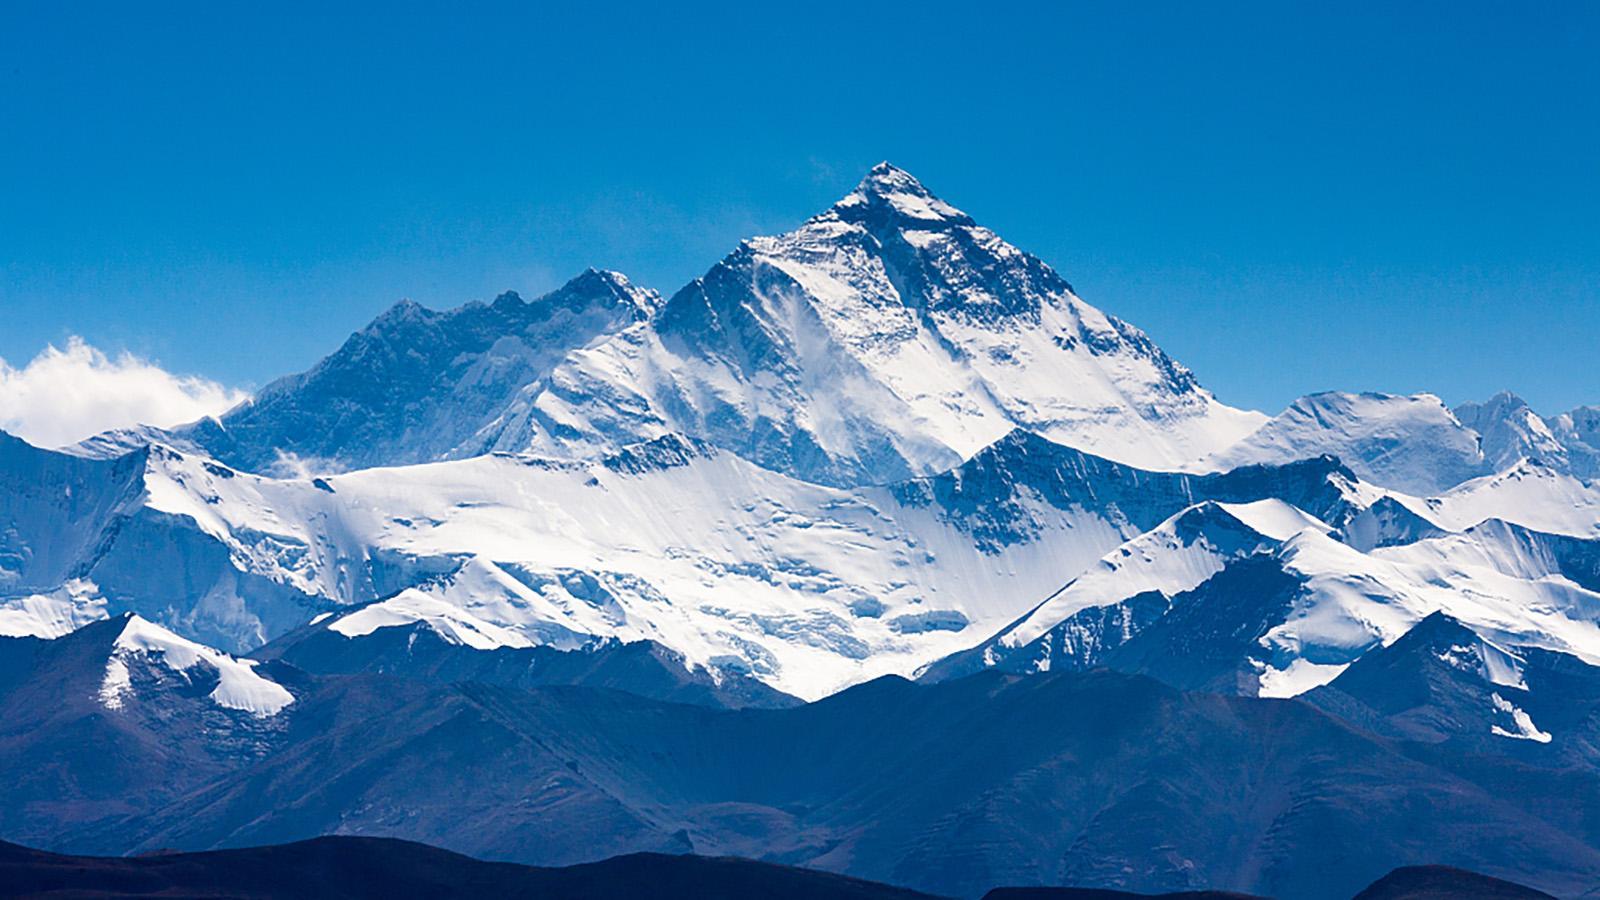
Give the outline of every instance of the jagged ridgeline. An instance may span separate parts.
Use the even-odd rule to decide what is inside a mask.
[[[400,303],[307,373],[276,381],[250,403],[184,434],[230,465],[263,472],[287,454],[354,468],[476,456],[490,450],[588,455],[675,432],[699,437],[770,469],[831,486],[878,484],[949,469],[1015,427],[1148,468],[1174,468],[1231,444],[1260,424],[1261,416],[1220,405],[1141,331],[1080,301],[1062,276],[936,197],[908,173],[883,163],[835,206],[786,235],[752,239],[665,301],[614,273],[589,271],[549,295],[526,302],[513,295],[440,313]]]
[[[1166,677],[1248,693],[1301,694],[1438,610],[1506,639],[1584,655],[1595,652],[1588,571],[1600,508],[1590,476],[1597,417],[1588,409],[1544,420],[1510,394],[1452,412],[1431,396],[1316,394],[1272,419],[1222,405],[1139,330],[1085,304],[1047,264],[1006,243],[901,170],[883,163],[834,206],[785,235],[752,239],[666,300],[614,273],[591,270],[533,301],[511,294],[441,313],[401,302],[308,372],[279,380],[227,415],[179,429],[108,434],[59,453],[5,441],[0,621],[9,633],[50,635],[128,611],[202,643],[333,670],[407,668],[528,683],[536,659],[653,693],[732,703],[782,704],[890,673],[937,678],[993,667],[1027,672],[1108,662],[1147,672],[1159,640],[1206,646],[1206,663]]]
[[[1541,417],[1510,393],[1451,410],[1432,395],[1313,394],[1274,417],[1225,406],[1139,330],[1084,303],[1062,277],[885,163],[832,207],[783,236],[752,238],[670,298],[594,269],[541,298],[502,297],[441,312],[399,303],[307,372],[281,379],[226,415],[176,429],[136,428],[49,450],[0,434],[0,769],[15,778],[0,811],[0,835],[56,849],[110,852],[281,842],[333,831],[408,837],[495,858],[560,865],[634,851],[747,855],[965,896],[999,883],[1063,883],[1167,890],[1216,885],[1295,897],[1344,897],[1397,865],[1445,861],[1574,895],[1600,878],[1595,724],[1600,687],[1600,410]]]

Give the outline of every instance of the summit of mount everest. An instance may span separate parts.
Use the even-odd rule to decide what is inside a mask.
[[[182,433],[227,464],[262,472],[288,457],[349,469],[463,458],[494,451],[583,458],[676,432],[701,438],[772,470],[831,486],[882,484],[946,470],[1017,427],[1119,461],[1155,469],[1186,469],[1255,430],[1264,417],[1220,404],[1140,330],[1081,301],[1063,277],[932,194],[910,174],[884,162],[834,206],[786,234],[751,239],[664,301],[618,274],[591,270],[550,294],[524,302],[514,294],[440,313],[402,302],[306,373],[276,381],[243,406]]]

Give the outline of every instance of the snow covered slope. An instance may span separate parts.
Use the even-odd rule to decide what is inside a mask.
[[[1053,594],[1025,628],[1013,627],[998,640],[1022,647],[1087,609],[1110,609],[1123,616],[1134,598],[1156,616],[1235,560],[1262,551],[1320,563],[1293,569],[1295,578],[1324,575],[1334,597],[1339,578],[1368,578],[1400,615],[1354,636],[1312,635],[1342,661],[1432,609],[1458,607],[1429,584],[1471,596],[1475,569],[1442,579],[1383,562],[1394,554],[1450,546],[1442,565],[1483,566],[1477,550],[1443,540],[1495,516],[1555,540],[1600,536],[1600,490],[1530,463],[1427,500],[1374,489],[1329,457],[1206,475],[1151,472],[1115,463],[1018,430],[948,472],[882,487],[830,488],[782,475],[703,442],[670,435],[589,461],[506,455],[310,478],[268,478],[158,443],[109,461],[78,458],[11,443],[6,456],[17,473],[57,473],[52,491],[15,494],[10,542],[16,559],[41,560],[61,528],[62,497],[99,498],[73,526],[86,537],[0,596],[0,624],[11,633],[52,635],[97,616],[133,611],[195,640],[236,652],[249,650],[326,614],[321,627],[353,639],[387,628],[425,627],[449,644],[483,649],[533,647],[585,652],[610,642],[650,641],[680,657],[689,670],[751,677],[798,697],[815,697],[882,674],[906,674],[987,640]],[[1288,665],[1306,654],[1263,646],[1254,658]],[[1554,621],[1554,645],[1588,646]],[[1516,585],[1540,576],[1509,572]]]
[[[1178,469],[1250,432],[1261,417],[1223,406],[1138,330],[1081,302],[1061,276],[934,196],[908,173],[883,163],[834,207],[785,235],[753,239],[667,301],[652,333],[637,333],[573,360],[572,383],[582,388],[559,409],[579,430],[604,433],[580,423],[611,415],[609,382],[620,373],[673,429],[706,438],[764,466],[814,481],[836,484],[880,483],[948,468],[1017,426],[1099,455],[1147,468]]]
[[[581,649],[603,639],[652,640],[683,655],[691,665],[756,676],[787,692],[811,698],[884,673],[906,672],[977,639],[1114,545],[1165,517],[1213,482],[1145,473],[1146,490],[1122,467],[1021,435],[999,444],[951,477],[983,486],[980,503],[940,494],[941,480],[850,492],[809,484],[755,466],[730,453],[677,437],[662,438],[589,463],[502,455],[402,469],[370,470],[308,481],[220,473],[214,463],[169,451],[157,453],[148,483],[151,508],[192,520],[245,570],[336,604],[380,598],[402,584],[413,589],[327,626],[348,634],[418,620],[464,644]],[[971,472],[1005,473],[986,483]]]
[[[1356,394],[1329,392],[1303,397],[1239,443],[1213,456],[1208,462],[1220,470],[1251,462],[1281,462],[1324,454],[1334,455],[1370,483],[1424,497],[1447,491],[1467,481],[1505,471],[1527,460],[1558,473],[1588,480],[1600,475],[1600,457],[1590,442],[1600,430],[1600,417],[1592,408],[1544,419],[1513,393],[1502,392],[1484,403],[1465,403],[1451,410],[1432,394],[1404,396],[1375,393]]]
[[[1057,273],[936,197],[904,171],[882,163],[834,207],[784,235],[751,239],[663,304],[613,273],[588,273],[551,295],[527,304],[512,295],[442,314],[401,303],[308,372],[273,383],[249,404],[183,432],[225,463],[260,472],[287,458],[347,467],[459,458],[493,450],[584,458],[675,432],[703,439],[773,470],[831,485],[881,484],[949,469],[1016,427],[1144,469],[1181,469],[1237,441],[1265,419],[1221,404],[1139,330],[1084,303]]]
[[[1355,394],[1331,392],[1305,396],[1236,445],[1216,455],[1210,462],[1221,470],[1251,462],[1283,462],[1327,453],[1337,457],[1365,480],[1422,497],[1438,493],[1486,472],[1477,434],[1461,424],[1439,398],[1429,394],[1402,396],[1374,393]]]
[[[350,637],[420,623],[449,642],[474,647],[592,648],[606,641],[652,641],[682,656],[690,667],[756,677],[786,692],[809,698],[885,673],[904,673],[983,639],[1111,549],[1202,499],[1244,504],[1277,496],[1331,522],[1344,523],[1359,511],[1362,488],[1330,458],[1205,476],[1144,472],[1016,431],[948,473],[879,488],[838,489],[807,483],[757,466],[703,442],[669,436],[587,462],[507,455],[311,478],[273,478],[241,472],[194,454],[155,444],[130,457],[143,465],[130,503],[106,514],[95,532],[109,535],[81,559],[62,567],[76,585],[0,597],[0,617],[15,633],[52,634],[84,618],[132,610],[205,643],[245,651],[330,612],[323,626]],[[19,535],[26,547],[49,542],[53,526],[47,514],[29,513],[42,527]],[[88,461],[23,446],[28,454],[120,473],[109,461]]]
[[[281,379],[217,420],[204,420],[178,432],[180,436],[204,445],[214,456],[245,469],[266,470],[285,463],[340,468],[409,463],[480,454],[495,442],[494,422],[518,393],[543,381],[566,355],[603,340],[632,323],[650,318],[660,301],[654,292],[636,287],[619,274],[591,269],[549,294],[528,302],[509,292],[488,304],[476,303],[439,313],[407,300],[397,304],[307,372]]]
[[[1403,498],[1404,505],[1454,530],[1461,530],[1489,518],[1501,518],[1538,530],[1581,537],[1600,537],[1600,484],[1585,481],[1532,460],[1521,460],[1505,471],[1464,482],[1439,496],[1422,500]]]
[[[1293,696],[1326,682],[1373,648],[1392,643],[1425,617],[1441,611],[1499,641],[1572,654],[1592,664],[1600,663],[1600,541],[1545,533],[1492,518],[1460,532],[1440,531],[1421,539],[1363,550],[1341,539],[1340,532],[1275,500],[1246,505],[1200,504],[1123,545],[989,641],[930,667],[925,677],[939,680],[991,667],[1024,672],[1102,665],[1147,672],[1184,687],[1220,687],[1269,696]]]
[[[101,703],[109,710],[119,710],[140,692],[138,684],[150,676],[140,676],[140,671],[159,664],[187,684],[211,688],[205,694],[218,706],[262,717],[275,715],[293,702],[293,697],[287,689],[256,672],[257,662],[239,659],[180,637],[135,615],[124,616],[125,624],[112,646],[98,694]]]

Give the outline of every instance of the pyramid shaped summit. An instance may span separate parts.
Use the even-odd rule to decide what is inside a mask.
[[[350,467],[456,458],[497,451],[583,458],[675,433],[703,440],[775,471],[831,486],[881,484],[949,469],[1016,428],[1144,469],[1185,469],[1258,427],[1262,416],[1221,405],[1140,330],[1081,301],[1061,275],[939,198],[908,172],[885,162],[873,167],[842,200],[785,234],[751,238],[664,302],[615,273],[591,269],[548,296],[526,303],[505,300],[438,313],[418,308],[393,327],[369,327],[309,372],[270,385],[255,402],[202,429],[201,443],[231,464],[258,470],[287,455]]]
[[[1067,281],[1041,260],[1014,247],[935,195],[907,171],[882,162],[839,202],[788,233],[751,238],[668,300],[650,328],[630,331],[574,360],[554,378],[563,390],[538,397],[507,449],[526,447],[557,454],[581,454],[623,439],[646,439],[671,430],[691,434],[776,471],[835,486],[883,483],[948,469],[1019,426],[1077,448],[1148,468],[1181,469],[1256,428],[1263,417],[1221,405],[1141,331],[1080,301]]]
[[[874,213],[887,213],[897,219],[934,224],[974,224],[968,215],[937,197],[909,172],[884,161],[874,166],[852,192],[835,204],[832,211],[847,219],[862,219]]]

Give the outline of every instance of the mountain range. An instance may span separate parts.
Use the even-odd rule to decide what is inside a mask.
[[[485,862],[423,845],[385,838],[326,837],[284,845],[197,853],[167,853],[135,858],[66,856],[0,843],[0,881],[16,897],[106,896],[198,896],[260,900],[303,897],[362,898],[403,895],[443,899],[491,896],[510,898],[648,896],[662,900],[736,900],[756,896],[776,900],[937,900],[928,894],[807,870],[735,859],[637,853],[602,862],[553,869]],[[1362,891],[1356,900],[1410,900],[1471,894],[1497,900],[1539,900],[1549,895],[1481,875],[1437,866],[1400,868]],[[985,900],[1138,900],[1152,895],[1097,889],[1058,888],[998,888],[984,895]],[[1158,900],[1256,900],[1241,893],[1203,891],[1157,894]]]
[[[1347,897],[1397,865],[1452,863],[1574,897],[1600,877],[1595,794],[1600,607],[1600,407],[1543,418],[1510,393],[1451,409],[1433,395],[1316,393],[1272,417],[1224,405],[1140,330],[1085,303],[1062,276],[885,163],[836,204],[788,234],[752,239],[669,297],[595,269],[532,301],[511,293],[443,313],[400,302],[306,372],[279,379],[227,414],[171,429],[135,428],[52,449],[0,434],[0,766],[15,786],[0,810],[0,837],[53,850],[102,853],[233,847],[338,833],[403,837],[494,859],[562,866],[632,852],[736,854],[967,897],[1001,884],[1243,890],[1300,897]]]

